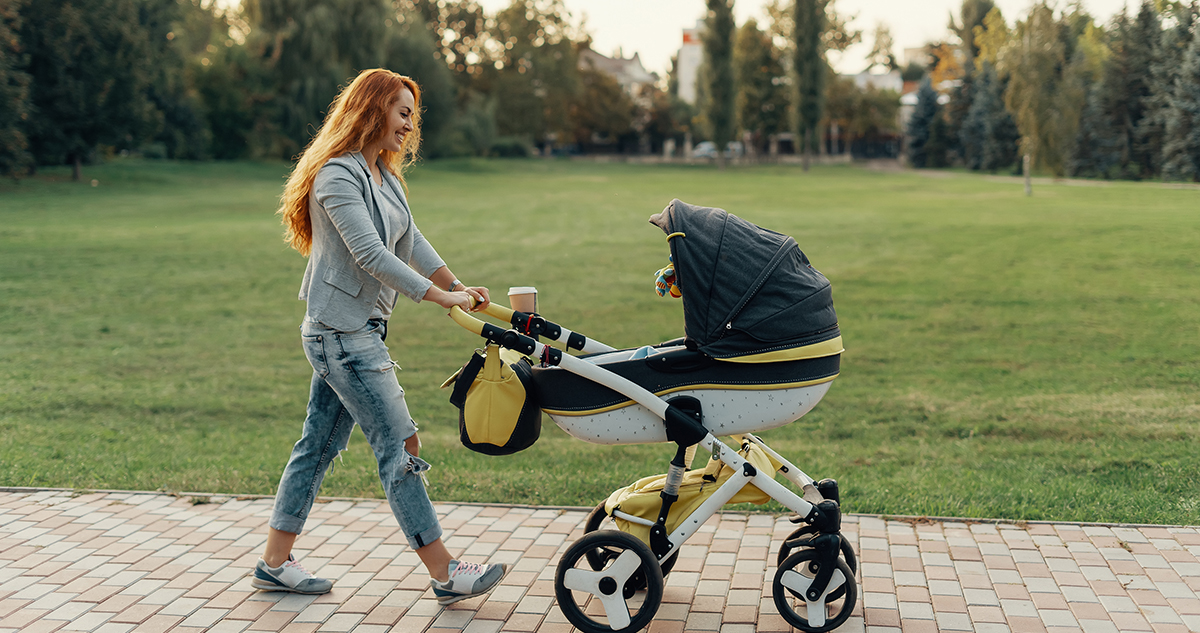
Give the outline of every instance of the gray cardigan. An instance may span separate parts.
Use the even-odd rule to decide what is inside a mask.
[[[406,221],[397,227],[380,209],[367,164],[361,153],[356,152],[329,159],[317,174],[309,203],[313,237],[311,252],[299,294],[299,299],[307,301],[307,316],[336,330],[352,332],[363,327],[369,318],[383,284],[418,303],[433,283],[427,278],[445,264],[414,223],[402,188],[395,176],[381,167],[385,186],[391,186],[401,201]],[[398,231],[403,233],[392,251],[385,246]]]

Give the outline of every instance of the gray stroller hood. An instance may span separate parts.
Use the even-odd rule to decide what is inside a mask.
[[[668,239],[679,286],[682,293],[686,337],[707,355],[719,359],[737,360],[749,356],[796,349],[840,338],[829,281],[809,263],[793,238],[757,226],[719,208],[692,206],[677,199],[649,220],[669,235],[683,233]]]

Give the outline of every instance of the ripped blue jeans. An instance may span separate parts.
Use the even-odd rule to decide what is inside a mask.
[[[297,535],[302,531],[325,474],[340,451],[346,447],[355,422],[361,427],[377,459],[380,479],[392,512],[414,550],[441,538],[442,530],[420,474],[429,468],[429,464],[406,451],[403,442],[417,432],[395,374],[395,366],[383,341],[385,323],[373,319],[357,332],[341,332],[307,320],[301,326],[304,351],[314,371],[302,437],[294,446],[277,491],[270,527]]]

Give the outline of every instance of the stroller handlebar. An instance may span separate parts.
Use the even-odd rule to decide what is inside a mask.
[[[478,335],[483,335],[484,327],[489,324],[470,315],[458,306],[452,306],[448,315],[457,323],[462,327]]]
[[[543,336],[562,345],[568,349],[573,349],[588,353],[612,352],[614,348],[562,327],[545,319],[539,315],[519,312],[492,302],[482,311],[490,316],[511,325],[520,333],[537,336]],[[473,317],[459,307],[454,305],[449,314],[459,325],[472,332],[490,339],[505,330]],[[472,297],[472,307],[477,303]]]

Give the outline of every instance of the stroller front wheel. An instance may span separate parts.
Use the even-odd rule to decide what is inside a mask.
[[[844,560],[835,557],[835,568],[822,596],[817,601],[808,601],[803,597],[820,571],[820,555],[813,548],[803,548],[788,557],[778,569],[772,586],[773,600],[781,616],[792,626],[807,633],[823,633],[834,630],[848,619],[853,611],[857,600],[857,589],[854,576]]]
[[[567,550],[559,561],[555,581],[555,594],[560,608],[570,623],[585,633],[633,633],[647,627],[661,603],[665,583],[657,560],[649,548],[637,538],[617,530],[602,530],[586,534]],[[604,552],[601,569],[594,569],[587,553],[597,551]],[[642,585],[646,589],[644,593],[637,592]]]

